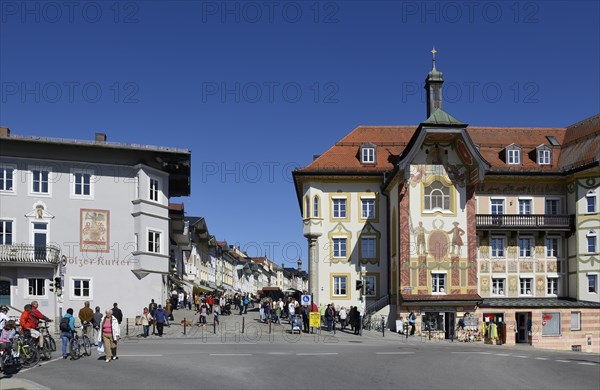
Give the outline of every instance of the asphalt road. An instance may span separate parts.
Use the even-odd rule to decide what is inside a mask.
[[[600,389],[600,356],[581,353],[548,351],[464,343],[430,342],[403,342],[391,333],[386,339],[322,338],[307,337],[271,340],[265,337],[259,339],[254,343],[244,339],[168,339],[124,340],[119,345],[119,360],[106,363],[95,350],[91,356],[75,361],[58,358],[0,380],[0,388],[4,390],[17,387],[35,388],[35,384],[52,389],[190,389],[194,388],[223,389],[472,389]]]

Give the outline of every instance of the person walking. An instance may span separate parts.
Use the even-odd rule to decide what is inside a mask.
[[[116,354],[117,350],[117,343],[120,338],[120,329],[119,324],[117,318],[113,314],[113,310],[106,310],[105,314],[101,321],[101,337],[96,341],[103,342],[104,346],[105,356],[105,362],[108,363],[112,360],[117,360],[118,358]]]
[[[153,317],[154,317],[156,325],[156,329],[159,337],[163,337],[163,331],[165,322],[167,322],[167,316],[165,311],[163,310],[162,305],[158,305]]]
[[[146,338],[149,336],[149,331],[150,325],[153,321],[153,317],[150,313],[148,308],[144,307],[143,312],[141,316],[141,324],[143,327],[143,337]]]
[[[309,313],[309,307],[307,306],[300,306],[301,311],[302,315],[303,327],[303,331],[304,333],[308,333],[310,332],[309,321],[310,314]]]
[[[61,333],[62,347],[62,353],[63,359],[67,359],[68,356],[67,351],[67,347],[70,343],[70,341],[73,337],[75,329],[75,319],[73,316],[73,312],[74,312],[72,308],[68,308],[63,318],[68,321],[68,328],[60,329]],[[60,322],[63,323],[63,321]]]
[[[408,319],[408,324],[409,324],[411,328],[410,330],[410,334],[412,337],[415,333],[416,321],[416,317],[414,313],[415,312],[410,312]]]
[[[93,336],[93,340],[95,347],[97,344],[97,340],[99,336],[100,330],[101,321],[103,314],[102,316],[101,310],[99,306],[95,306],[95,311],[93,317],[93,330],[94,328]]]
[[[353,319],[354,327],[354,335],[358,335],[360,334],[361,326],[361,315],[357,307],[354,307]]]

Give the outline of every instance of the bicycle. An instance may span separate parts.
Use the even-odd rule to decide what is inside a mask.
[[[43,334],[44,338],[44,345],[46,340],[48,340],[50,351],[55,352],[56,350],[56,342],[52,336],[49,330],[49,326],[48,322],[44,321],[44,325],[40,325],[40,332]]]
[[[16,334],[13,343],[0,343],[0,371],[5,372],[7,366],[12,366],[19,365],[25,368],[31,367],[37,364],[40,359],[39,351],[37,345],[31,343],[32,339],[24,336],[20,334]],[[12,347],[16,344],[15,348]]]
[[[81,326],[82,330],[82,334],[81,339],[76,331],[73,332],[73,336],[70,342],[70,354],[72,359],[75,360],[79,359],[82,356],[91,356],[91,343],[89,338],[86,333],[86,329],[89,325],[86,324]],[[83,355],[81,350],[83,347]]]

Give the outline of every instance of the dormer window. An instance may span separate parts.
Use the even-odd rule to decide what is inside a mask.
[[[507,164],[514,165],[522,164],[521,163],[521,148],[519,145],[513,144],[509,145],[506,149],[506,160]]]
[[[540,165],[550,165],[552,160],[552,152],[550,148],[546,145],[541,145],[536,148],[537,162]]]
[[[376,161],[376,145],[375,145],[371,143],[366,143],[362,145],[361,144],[360,153],[361,163],[364,164],[374,164]]]

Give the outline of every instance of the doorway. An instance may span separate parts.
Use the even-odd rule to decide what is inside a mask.
[[[33,223],[33,235],[34,255],[34,259],[42,261],[46,260],[47,233],[47,223]]]
[[[11,305],[11,282],[9,281],[4,280],[0,280],[0,305]]]
[[[444,323],[445,335],[445,339],[453,339],[456,337],[455,332],[455,312],[446,312],[445,314]]]
[[[530,341],[529,334],[531,330],[531,326],[530,313],[516,312],[516,324],[517,328],[516,337],[516,343],[529,343]]]

